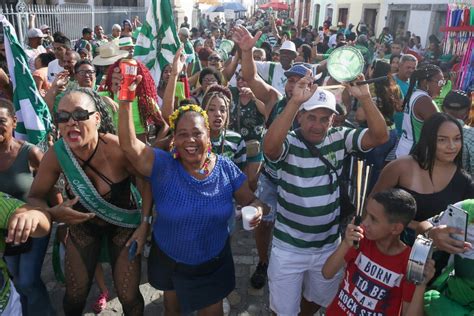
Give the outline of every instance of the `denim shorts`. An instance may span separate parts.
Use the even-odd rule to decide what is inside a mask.
[[[235,287],[235,274],[234,265],[229,238],[220,253],[215,257],[210,260],[198,265],[191,265],[178,263],[164,253],[157,245],[154,239],[153,239],[148,262],[148,282],[155,288],[164,291],[176,291],[180,308],[181,314],[187,314],[217,303],[230,294]]]
[[[259,177],[257,186],[256,195],[258,199],[269,207],[270,209],[269,213],[263,216],[262,219],[264,221],[271,222],[275,221],[276,214],[278,193],[277,190],[277,184],[272,181],[269,177],[262,173],[261,173]]]

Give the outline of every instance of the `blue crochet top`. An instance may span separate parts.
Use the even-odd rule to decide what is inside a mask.
[[[228,237],[228,220],[233,214],[233,193],[239,189],[246,179],[244,175],[234,163],[226,157],[218,156],[214,169],[205,179],[199,180],[189,175],[178,160],[174,159],[170,153],[154,148],[155,158],[150,180],[152,188],[153,196],[156,205],[157,217],[153,229],[153,236],[160,249],[177,262],[194,265],[208,261],[218,255],[223,248]]]

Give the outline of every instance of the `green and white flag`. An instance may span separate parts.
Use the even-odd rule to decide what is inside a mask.
[[[152,0],[146,16],[146,20],[143,24],[136,42],[134,53],[134,58],[145,64],[152,74],[156,86],[158,86],[160,80],[162,69],[173,62],[173,59],[180,45],[180,41],[177,33],[170,0]]]
[[[17,125],[15,132],[15,137],[21,139],[26,140],[31,143],[37,144],[46,138],[47,133],[51,130],[51,116],[48,108],[38,90],[30,71],[27,56],[20,44],[17,38],[15,30],[5,16],[0,14],[0,22],[3,26],[4,41],[6,57],[7,61],[10,78],[13,86],[13,102],[15,106]]]

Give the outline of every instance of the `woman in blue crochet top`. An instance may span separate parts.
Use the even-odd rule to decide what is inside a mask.
[[[233,197],[241,205],[254,205],[258,211],[250,223],[252,227],[259,224],[262,216],[262,206],[249,188],[246,178],[236,165],[227,158],[212,153],[209,127],[206,112],[196,105],[189,105],[181,107],[172,114],[169,119],[173,137],[171,153],[147,146],[135,137],[130,103],[121,101],[119,112],[119,137],[121,146],[127,157],[137,170],[151,182],[157,213],[153,228],[153,243],[148,262],[148,281],[156,288],[164,291],[164,303],[166,315],[180,315],[199,310],[199,315],[223,315],[222,300],[235,288],[235,276],[227,223],[233,212]],[[117,89],[123,76],[114,73],[114,85]]]

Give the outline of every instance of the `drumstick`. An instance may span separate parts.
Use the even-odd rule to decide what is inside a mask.
[[[356,215],[354,221],[354,226],[359,226],[361,223],[360,209],[361,209],[361,196],[362,176],[363,161],[358,159],[357,171],[357,184],[356,182],[357,188],[357,196]],[[354,247],[357,248],[359,247],[359,242],[355,240],[353,242]]]
[[[359,85],[370,84],[376,82],[384,81],[388,80],[388,77],[386,76],[382,76],[384,77],[379,77],[370,79],[363,81],[354,82],[355,85]],[[337,89],[342,89],[346,87],[343,85],[329,85],[327,86],[320,86],[319,88],[328,90]]]
[[[370,179],[369,175],[371,170],[371,166],[367,164],[365,167],[365,179],[363,187],[362,195],[361,200],[361,211],[358,215],[360,216],[364,208],[366,196],[367,190],[367,186]]]

